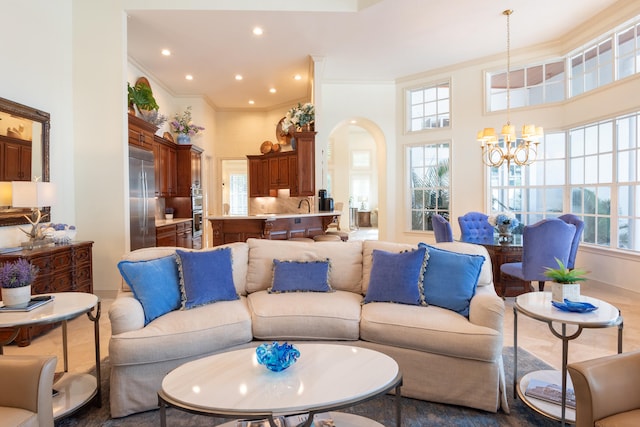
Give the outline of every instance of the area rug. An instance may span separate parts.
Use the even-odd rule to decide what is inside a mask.
[[[512,387],[513,365],[513,347],[505,347],[503,351],[504,364],[506,373],[507,395],[511,414],[501,412],[493,413],[463,407],[427,402],[406,398],[402,398],[402,426],[407,427],[437,427],[448,426],[471,427],[496,427],[500,426],[523,427],[556,427],[558,423],[539,415],[524,405],[520,399],[513,399]],[[110,419],[108,402],[110,366],[107,359],[102,362],[102,408],[89,405],[71,416],[56,422],[57,427],[85,426],[126,427],[154,427],[160,425],[159,410],[154,410],[117,419]],[[393,396],[382,396],[343,411],[368,417],[386,426],[395,426],[395,401]],[[191,414],[171,408],[167,412],[167,426],[187,427],[214,426],[229,420]],[[518,353],[518,372],[523,373],[540,369],[550,369],[552,368],[521,348]]]

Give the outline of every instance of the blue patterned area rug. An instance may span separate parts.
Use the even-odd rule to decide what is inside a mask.
[[[557,427],[558,423],[539,415],[524,405],[520,399],[513,400],[512,384],[513,366],[513,347],[504,347],[503,354],[506,375],[507,393],[511,414],[501,412],[491,413],[463,407],[427,402],[406,398],[402,402],[402,427],[440,427],[444,426],[467,427],[500,427],[504,426],[517,427]],[[110,371],[108,361],[104,361],[102,367],[103,389],[102,387],[103,398],[102,409],[89,405],[71,416],[56,422],[56,427],[86,426],[125,427],[154,427],[160,425],[159,410],[151,411],[117,419],[110,419],[108,402],[109,390],[108,380]],[[386,426],[395,426],[395,397],[388,395],[364,403],[344,411],[368,417]],[[171,408],[167,412],[167,426],[187,427],[214,426],[229,420],[191,414]],[[548,365],[524,350],[520,349],[518,355],[518,372],[522,374],[532,370],[551,369]]]

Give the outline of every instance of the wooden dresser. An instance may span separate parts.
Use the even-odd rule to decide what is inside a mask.
[[[32,294],[38,294],[56,292],[82,292],[93,293],[92,254],[92,241],[58,245],[30,250],[26,250],[0,255],[0,264],[9,261],[14,261],[20,258],[25,258],[40,269],[32,286]],[[22,328],[15,341],[20,346],[26,346],[30,344],[31,339],[53,328],[50,324],[39,327]],[[11,330],[0,330],[0,341],[10,336]]]

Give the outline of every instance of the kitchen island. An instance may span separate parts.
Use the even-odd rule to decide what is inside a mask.
[[[317,235],[325,234],[329,224],[340,216],[340,210],[330,212],[321,212],[302,214],[287,213],[281,214],[266,214],[243,216],[236,215],[214,216],[206,218],[211,222],[213,237],[213,246],[236,242],[243,242],[250,238],[277,240],[286,240],[294,238],[312,238]]]

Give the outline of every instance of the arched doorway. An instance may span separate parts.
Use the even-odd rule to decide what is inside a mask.
[[[330,131],[326,156],[326,169],[323,173],[323,180],[321,184],[325,186],[335,201],[344,203],[341,228],[346,229],[354,229],[355,215],[361,220],[361,229],[370,228],[376,231],[378,236],[385,235],[387,228],[384,223],[385,214],[386,194],[384,190],[386,179],[386,168],[385,161],[386,145],[380,128],[374,123],[369,120],[361,118],[352,118],[339,123]],[[358,211],[349,216],[349,207]]]

